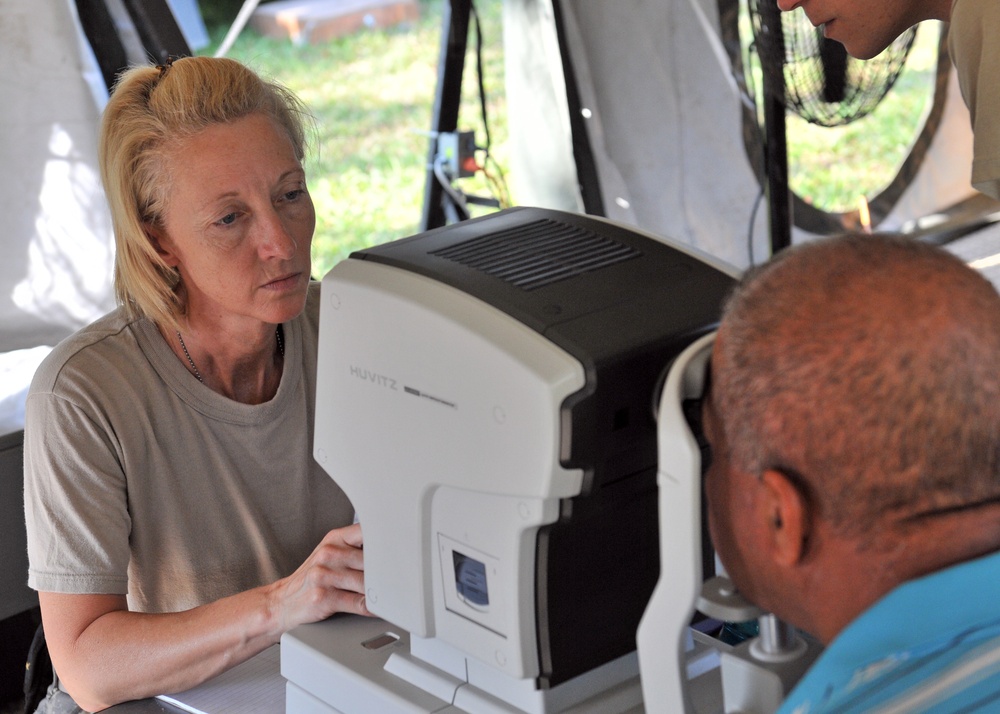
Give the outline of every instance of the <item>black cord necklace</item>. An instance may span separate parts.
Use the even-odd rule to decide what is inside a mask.
[[[195,377],[204,385],[204,380],[193,360],[188,350],[180,332],[176,331],[177,336],[181,347]],[[283,358],[284,354],[283,329],[281,325],[278,325],[275,331],[279,353]]]

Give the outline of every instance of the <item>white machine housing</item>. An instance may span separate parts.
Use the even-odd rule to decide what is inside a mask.
[[[702,477],[707,466],[700,413],[708,379],[709,364],[716,333],[710,333],[693,342],[671,364],[658,400],[658,472],[661,575],[638,627],[637,640],[644,706],[646,712],[773,714],[822,650],[820,644],[747,601],[713,562],[704,545],[708,539],[702,517]],[[719,623],[759,620],[759,636],[738,644],[727,644],[690,626],[697,611]],[[721,572],[703,583],[707,569]]]
[[[658,420],[658,471],[661,573],[670,573],[658,581],[636,634],[641,671],[648,674],[659,672],[661,677],[646,676],[643,680],[643,698],[648,712],[695,712],[692,691],[686,684],[689,679],[688,664],[690,658],[689,629],[703,581],[702,552],[701,486],[702,466],[701,449],[689,425],[683,407],[684,401],[701,400],[704,390],[708,362],[715,336],[714,331],[694,342],[672,364],[659,397]]]
[[[539,665],[534,633],[533,578],[520,576],[519,568],[534,562],[535,534],[540,526],[557,520],[559,500],[580,494],[583,473],[560,465],[559,410],[563,400],[584,387],[583,366],[531,329],[460,291],[421,275],[368,261],[347,260],[324,280],[318,392],[331,398],[317,399],[316,457],[351,498],[364,529],[367,606],[372,612],[420,637],[442,639],[517,678],[537,676]],[[455,583],[455,560],[462,555],[483,564],[490,603],[478,604],[445,583]]]
[[[733,270],[709,257],[601,218],[519,207],[356,253],[323,278],[314,456],[352,499],[364,531],[366,593],[369,610],[408,635],[410,653],[394,652],[386,668],[412,681],[431,671],[486,692],[513,711],[562,711],[595,694],[592,684],[581,683],[592,671],[605,687],[638,675],[634,632],[659,573],[654,392],[666,364],[698,336],[713,329],[722,300],[734,282]]]

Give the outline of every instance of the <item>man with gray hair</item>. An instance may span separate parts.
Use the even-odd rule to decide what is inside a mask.
[[[711,386],[704,403],[705,432],[713,456],[705,481],[713,543],[734,583],[748,599],[819,639],[828,648],[787,699],[780,712],[858,711],[937,712],[996,711],[1000,703],[1000,296],[988,281],[946,251],[908,239],[876,236],[846,236],[791,247],[745,277],[726,306],[711,360]]]

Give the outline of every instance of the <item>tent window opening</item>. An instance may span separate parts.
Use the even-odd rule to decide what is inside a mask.
[[[818,234],[857,229],[867,220],[877,227],[915,176],[931,140],[940,125],[950,66],[943,24],[929,21],[905,33],[880,56],[865,62],[848,57],[839,43],[823,39],[822,28],[814,28],[800,9],[781,16],[783,46],[776,51],[785,84],[786,132],[789,186],[792,196],[795,225]],[[749,160],[758,176],[763,178],[762,54],[760,50],[758,0],[719,0],[722,31],[735,70],[744,75],[747,87],[753,90],[757,112],[743,108],[744,140]]]

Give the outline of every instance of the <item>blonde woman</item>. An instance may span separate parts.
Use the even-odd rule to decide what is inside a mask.
[[[310,247],[316,219],[302,164],[304,153],[303,107],[291,93],[231,60],[198,57],[128,70],[119,80],[101,123],[100,166],[113,217],[117,247],[115,285],[120,308],[60,344],[36,373],[28,399],[25,434],[25,492],[30,564],[29,585],[38,591],[46,637],[57,677],[39,711],[96,711],[119,702],[188,689],[274,644],[288,628],[342,611],[364,614],[362,536],[347,497],[311,458],[319,285],[310,280]]]

